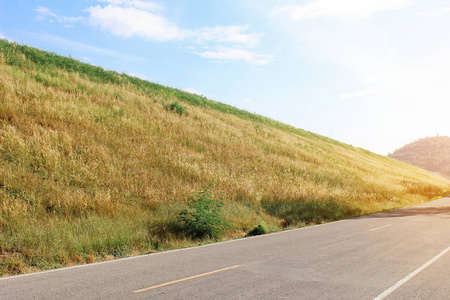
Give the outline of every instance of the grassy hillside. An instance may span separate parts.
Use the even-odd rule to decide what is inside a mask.
[[[223,195],[223,216],[230,225],[221,239],[240,237],[262,222],[270,230],[324,222],[369,213],[424,201],[448,193],[450,182],[418,168],[319,136],[290,126],[194,95],[109,71],[50,53],[0,40],[0,275],[8,275],[193,245],[206,241],[192,238],[180,229],[178,214],[186,208],[192,193],[214,181],[214,192]]]
[[[420,139],[397,150],[388,157],[411,164],[433,172],[438,173],[450,179],[450,137],[444,136],[437,136]]]

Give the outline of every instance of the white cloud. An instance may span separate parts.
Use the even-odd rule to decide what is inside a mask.
[[[249,25],[235,26],[227,26],[205,27],[198,29],[185,29],[171,23],[163,16],[157,13],[163,10],[163,7],[152,3],[135,0],[101,0],[109,4],[105,7],[97,6],[88,8],[90,25],[98,27],[103,30],[111,33],[115,35],[127,38],[135,36],[158,41],[186,40],[198,43],[200,49],[197,49],[191,45],[184,47],[187,51],[208,59],[212,59],[216,61],[222,61],[239,60],[258,65],[265,65],[269,63],[273,56],[252,51],[245,49],[255,47],[259,42],[262,34],[258,33],[246,33],[249,29]]]
[[[41,6],[33,10],[38,13],[37,14],[35,18],[36,20],[41,21],[48,19],[51,22],[57,21],[56,22],[64,24],[64,26],[69,27],[73,27],[73,24],[82,20],[84,18],[80,17],[65,17],[59,16],[46,7]]]
[[[183,91],[193,94],[195,94],[201,96],[204,94],[199,91],[193,88],[186,88],[184,89],[183,90]]]
[[[135,73],[126,73],[130,76],[138,78],[144,80],[148,80],[148,77],[146,75]]]
[[[0,32],[0,39],[6,39],[6,38],[2,32]]]
[[[276,16],[282,13],[286,13],[294,20],[298,20],[307,18],[324,17],[350,18],[353,19],[365,18],[369,17],[373,14],[381,11],[397,9],[407,6],[411,0],[342,0],[338,1],[334,0],[316,0],[305,5],[290,5],[275,9],[271,14],[271,16]]]
[[[198,29],[186,29],[173,24],[160,13],[164,12],[164,7],[156,3],[139,0],[97,0],[105,5],[92,6],[87,8],[88,17],[63,17],[56,14],[47,7],[41,6],[35,9],[36,15],[35,20],[45,20],[62,23],[67,27],[72,27],[74,23],[85,19],[87,24],[117,36],[125,38],[135,37],[162,42],[173,41],[185,41],[195,43],[197,47],[190,45],[181,48],[205,58],[221,61],[239,60],[258,65],[267,65],[273,57],[269,55],[247,50],[259,44],[262,33],[248,33],[249,25],[205,27]]]
[[[243,33],[249,29],[248,24],[243,26],[228,26],[206,27],[202,28],[193,32],[200,42],[207,41],[221,42],[226,43],[241,44],[246,45],[251,47],[256,45],[259,41],[261,34],[253,34]]]
[[[124,0],[102,0],[110,4],[105,7],[97,6],[88,8],[90,24],[98,27],[115,35],[123,37],[139,36],[152,40],[164,41],[175,40],[184,40],[190,38],[194,39],[200,43],[210,42],[217,43],[228,43],[250,47],[255,46],[259,41],[261,34],[259,33],[250,34],[245,32],[249,29],[249,25],[237,26],[227,26],[205,27],[198,29],[191,30],[182,28],[170,22],[164,17],[156,13],[164,9],[160,6],[149,2]]]
[[[138,0],[99,0],[99,1],[117,6],[134,7],[138,9],[140,9],[148,11],[153,11],[153,12],[157,11],[161,11],[164,9],[162,5],[150,2]]]
[[[108,5],[105,7],[97,6],[88,8],[89,15],[89,22],[91,25],[100,27],[102,30],[110,32],[117,36],[126,37],[138,36],[153,40],[163,41],[176,40],[182,40],[190,33],[171,23],[163,17],[150,12],[138,9],[134,7],[121,7],[112,5]]]
[[[33,11],[37,12],[37,16],[34,18],[37,20],[43,20],[49,17],[56,17],[56,13],[55,15],[49,8],[40,6]]]
[[[241,49],[225,47],[220,46],[213,50],[209,50],[202,52],[193,52],[202,57],[222,62],[223,61],[238,60],[242,60],[248,63],[258,65],[267,65],[273,59],[272,55],[263,54],[252,51]]]

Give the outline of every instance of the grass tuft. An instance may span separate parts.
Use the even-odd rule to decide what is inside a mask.
[[[177,101],[171,103],[166,107],[171,111],[175,112],[180,115],[181,115],[186,112],[186,108],[183,106]]]

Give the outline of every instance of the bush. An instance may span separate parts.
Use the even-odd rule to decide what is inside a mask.
[[[267,230],[264,224],[261,224],[255,227],[250,231],[248,233],[246,236],[253,236],[265,234],[267,233]]]
[[[214,193],[212,183],[208,187],[204,187],[193,195],[188,204],[188,208],[183,211],[179,214],[178,219],[181,222],[184,229],[187,234],[194,238],[218,238],[229,225],[228,223],[222,215],[223,199]]]
[[[181,115],[186,112],[186,108],[183,106],[177,101],[176,101],[169,104],[168,109],[177,113],[180,115]]]

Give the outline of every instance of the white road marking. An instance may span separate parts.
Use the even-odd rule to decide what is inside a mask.
[[[387,225],[379,227],[369,230],[371,232],[382,229],[392,226],[391,225],[390,223],[389,225]]]
[[[395,285],[386,290],[375,298],[372,300],[381,300],[385,298],[405,283],[414,277],[444,255],[449,251],[450,251],[450,246],[444,250],[427,262],[395,284]]]

